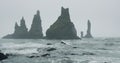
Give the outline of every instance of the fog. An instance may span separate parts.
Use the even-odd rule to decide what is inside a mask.
[[[25,18],[27,27],[29,30],[33,19],[33,17],[37,10],[40,10],[40,13],[41,17],[44,36],[46,31],[49,27],[51,25],[56,21],[61,12],[61,7],[69,8],[71,20],[74,24],[77,30],[78,37],[79,35],[80,37],[80,32],[83,31],[84,31],[84,35],[85,33],[86,35],[87,23],[88,18],[91,22],[92,26],[92,35],[95,37],[120,37],[120,28],[119,30],[120,24],[120,0],[0,0],[0,37],[3,37],[5,35],[10,34],[14,32],[14,26],[15,22],[17,22],[19,23],[22,16]]]

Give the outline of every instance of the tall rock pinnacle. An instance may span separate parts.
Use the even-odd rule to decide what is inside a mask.
[[[88,24],[87,35],[86,33],[85,38],[93,38],[91,34],[91,22],[88,20],[87,26]]]
[[[29,37],[32,38],[42,38],[43,36],[41,23],[40,12],[38,10],[36,15],[35,13],[33,20],[30,31],[29,32]]]
[[[17,23],[16,21],[15,25],[15,29],[14,33],[15,35],[19,34],[18,31],[19,33],[19,29],[20,27]]]
[[[25,23],[24,17],[22,17],[20,24],[21,33],[23,34],[27,34],[28,32],[28,30]]]
[[[46,33],[46,37],[49,39],[79,39],[78,35],[77,37],[77,32],[75,28],[73,23],[71,22],[69,13],[69,9],[67,7],[66,9],[62,7],[61,10],[61,14],[58,18],[56,22],[52,25],[50,27],[47,31]]]

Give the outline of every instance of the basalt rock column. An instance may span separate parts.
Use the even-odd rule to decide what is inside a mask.
[[[36,15],[35,13],[33,20],[30,31],[29,32],[29,38],[43,38],[42,28],[41,23],[40,12],[38,10]]]
[[[46,34],[46,38],[51,39],[79,39],[78,35],[77,37],[77,32],[75,28],[73,23],[71,22],[69,13],[69,9],[67,7],[66,9],[62,7],[61,10],[61,14],[58,18],[54,24],[53,22],[53,26],[52,24],[48,30],[47,30]]]
[[[87,33],[84,38],[93,38],[91,34],[91,22],[88,20],[87,26],[88,25]]]

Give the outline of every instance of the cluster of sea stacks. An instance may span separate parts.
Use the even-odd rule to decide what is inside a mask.
[[[41,23],[40,13],[41,12],[37,11],[37,14],[34,15],[33,21],[31,27],[29,31],[28,30],[26,26],[25,21],[23,17],[22,18],[20,22],[20,27],[16,22],[15,25],[15,30],[13,34],[9,34],[9,35],[3,37],[3,38],[12,39],[40,39],[44,38],[49,39],[81,39],[77,36],[77,32],[75,28],[73,23],[71,21],[69,13],[69,9],[67,7],[66,9],[62,7],[61,12],[61,14],[58,18],[55,23],[54,22],[46,32],[46,37],[43,36],[42,28]],[[81,38],[92,38],[91,31],[91,24],[89,20],[88,22],[88,26],[87,35],[85,36],[83,36],[83,32],[81,32]]]
[[[34,38],[32,39],[37,38],[43,38],[42,28],[41,23],[40,13],[41,12],[37,11],[37,14],[34,15],[33,21],[31,26],[31,30],[30,28],[29,32],[26,26],[25,21],[23,17],[22,18],[20,22],[20,27],[16,22],[15,25],[15,30],[13,34],[8,35],[2,38],[12,38],[19,39],[20,38],[21,39]]]

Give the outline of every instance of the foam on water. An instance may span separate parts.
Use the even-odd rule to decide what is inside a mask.
[[[66,57],[69,57],[73,59],[71,60],[79,61],[79,63],[85,62],[89,60],[89,62],[87,63],[102,63],[106,62],[111,63],[120,63],[120,38],[97,38],[95,39],[91,39],[75,40],[63,40],[66,44],[66,45],[59,43],[62,41],[60,40],[47,40],[43,39],[37,40],[33,39],[35,40],[23,39],[24,40],[20,39],[21,40],[17,39],[15,40],[11,39],[13,40],[7,39],[0,39],[0,48],[3,52],[7,53],[18,54],[25,54],[25,55],[27,54],[38,53],[37,49],[39,48],[43,48],[43,49],[48,47],[52,47],[57,48],[57,51],[50,53],[57,56],[59,56],[55,58],[63,59],[59,57],[63,57],[65,56],[62,54],[66,54],[65,58]],[[79,54],[77,55],[68,55],[70,54],[72,53]],[[87,52],[88,54],[86,55],[82,55],[82,53],[86,53]],[[47,45],[47,43],[51,43],[53,45]],[[88,55],[90,54],[88,53],[92,53],[95,55]],[[22,61],[24,60],[19,58],[19,57],[16,58],[20,59]],[[30,61],[29,59],[26,59],[26,61]],[[74,49],[72,47],[78,47]],[[40,62],[38,59],[38,63]],[[44,51],[43,53],[45,53]],[[13,58],[12,60],[14,60]],[[25,63],[24,61],[23,63]],[[31,62],[27,62],[29,63]],[[37,62],[37,59],[36,60]]]

